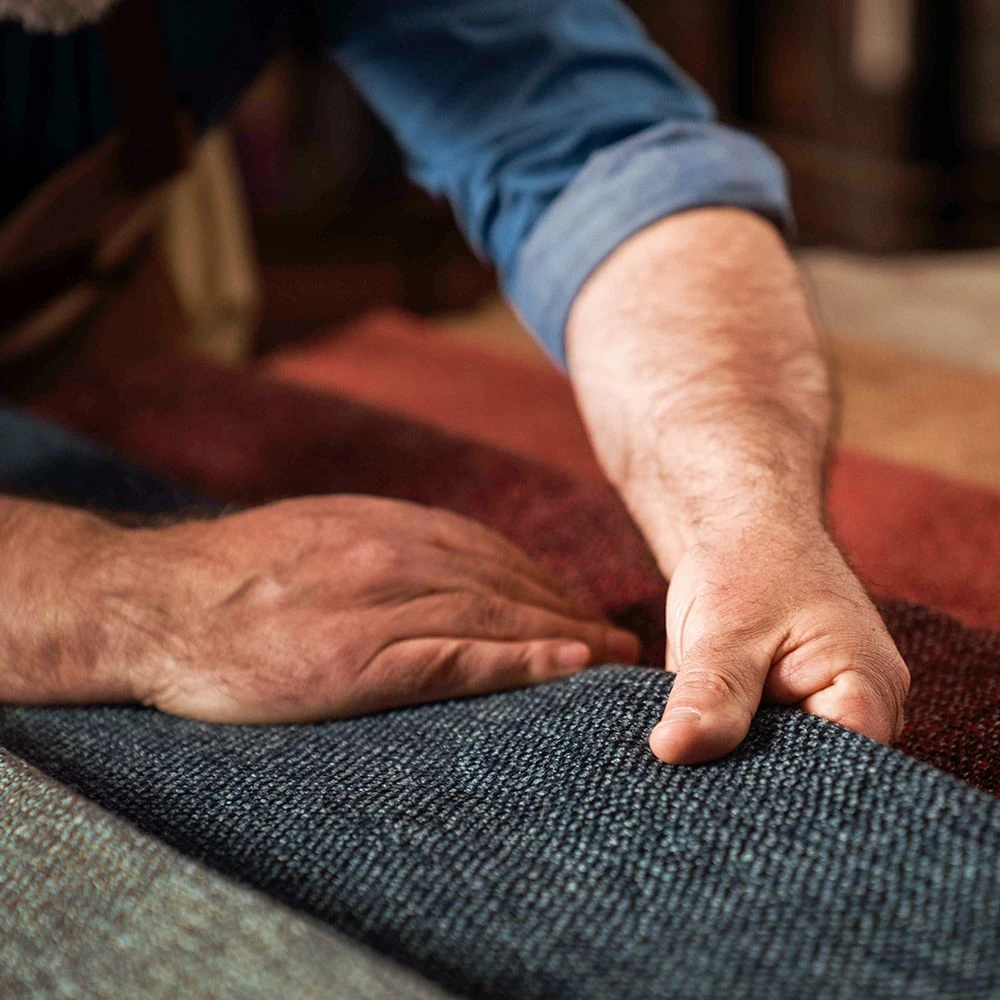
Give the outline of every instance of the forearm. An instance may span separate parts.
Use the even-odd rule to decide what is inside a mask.
[[[121,700],[128,696],[121,682],[108,671],[114,633],[95,584],[107,574],[107,541],[116,529],[92,514],[50,504],[0,496],[0,564],[4,566],[3,590],[0,596],[0,703]]]
[[[796,268],[776,230],[769,223],[743,210],[722,208],[691,211],[664,219],[627,241],[591,276],[574,302],[567,330],[567,353],[574,386],[598,456],[655,549],[664,572],[670,574],[689,546],[739,532],[748,526],[821,522],[823,469],[833,409],[827,368],[816,325]]]

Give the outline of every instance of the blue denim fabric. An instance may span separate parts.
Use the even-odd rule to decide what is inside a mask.
[[[784,168],[760,142],[716,124],[709,100],[647,36],[622,2],[609,0],[395,0],[386,4],[363,3],[346,23],[336,56],[408,152],[412,174],[423,186],[448,196],[469,239],[495,263],[510,299],[556,360],[565,363],[563,330],[571,302],[592,270],[626,238],[662,216],[705,205],[734,205],[755,211],[786,227],[791,223]]]
[[[315,916],[460,993],[487,998],[540,998],[893,997],[975,1000],[1000,996],[1000,803],[932,769],[834,725],[789,709],[764,709],[740,749],[721,762],[689,769],[656,763],[644,743],[671,686],[660,670],[608,666],[539,688],[386,713],[361,719],[302,726],[215,726],[136,708],[0,708],[0,744],[180,850]],[[81,457],[77,474],[101,478],[115,473],[103,458],[97,465]]]
[[[786,227],[791,220],[784,170],[763,144],[716,124],[710,102],[648,38],[621,0],[313,0],[329,49],[400,141],[416,181],[449,199],[469,240],[496,265],[509,297],[557,361],[564,362],[563,329],[571,301],[591,271],[628,236],[661,217],[703,205],[736,205],[759,213]],[[92,27],[65,38],[32,37],[10,24],[0,24],[0,152],[7,180],[0,196],[0,216],[39,179],[114,127],[114,118],[98,35]],[[177,92],[203,123],[219,117],[281,38],[291,7],[289,0],[162,0],[164,27]]]

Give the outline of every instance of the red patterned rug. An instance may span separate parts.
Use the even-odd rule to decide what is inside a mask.
[[[335,395],[189,361],[159,359],[134,365],[125,371],[80,373],[37,400],[34,408],[218,499],[244,504],[293,495],[351,491],[385,495],[450,508],[501,530],[561,576],[581,594],[645,636],[645,662],[659,667],[663,653],[662,610],[666,588],[640,535],[612,490],[594,474],[573,476],[533,459]],[[928,597],[967,620],[1000,628],[997,612],[999,498],[854,456],[840,460],[833,511],[844,536],[881,574],[881,587],[896,597]],[[894,601],[882,607],[915,677],[901,749],[995,794],[1000,793],[1000,631],[970,629],[938,612]],[[917,574],[916,583],[903,579],[909,565],[926,567],[920,555],[933,547],[928,534],[945,547],[936,560],[973,574],[963,583],[958,572]],[[497,366],[480,392],[477,405],[497,422],[502,395]],[[528,413],[535,401],[515,394],[510,407]],[[911,509],[916,521],[906,528],[898,521]],[[404,401],[421,395],[414,387]]]
[[[263,370],[285,381],[330,390],[550,464],[570,474],[604,481],[577,411],[569,381],[552,368],[501,356],[443,335],[433,323],[395,310],[382,310],[301,346],[283,349],[266,359]],[[874,595],[922,603],[947,612],[971,625],[1000,628],[1000,495],[858,452],[840,451],[831,473],[830,508],[832,525],[849,558]]]

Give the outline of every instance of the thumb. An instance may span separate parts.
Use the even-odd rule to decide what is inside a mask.
[[[735,749],[747,735],[751,722],[760,702],[765,681],[771,665],[771,649],[747,641],[745,636],[731,635],[704,635],[676,664],[677,676],[662,718],[648,737],[650,748],[661,761],[673,764],[693,764],[716,759]]]

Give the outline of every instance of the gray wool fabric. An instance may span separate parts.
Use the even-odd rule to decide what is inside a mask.
[[[334,997],[380,1000],[444,998],[444,994],[318,924],[187,859],[117,819],[0,750],[0,995],[7,1000],[18,998],[215,998]]]
[[[726,760],[695,768],[666,767],[653,759],[643,739],[661,712],[670,679],[649,668],[605,667],[544,687],[324,724],[264,727],[213,726],[136,708],[0,709],[0,742],[181,850],[333,925],[457,992],[484,998],[898,997],[971,1000],[1000,996],[1000,803],[932,769],[824,721],[785,708],[762,711],[746,744]]]

